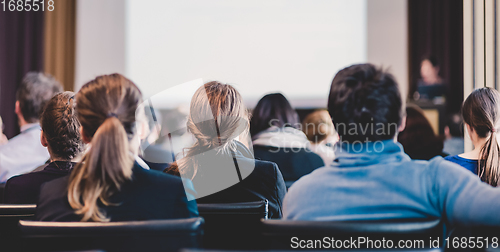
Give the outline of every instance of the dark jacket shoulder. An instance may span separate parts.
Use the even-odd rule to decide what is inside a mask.
[[[52,180],[63,177],[69,174],[76,163],[60,161],[52,162],[39,171],[20,175],[13,177],[7,181],[4,193],[5,199],[4,198],[5,203],[14,204],[35,204],[37,203],[41,185]]]
[[[283,175],[285,181],[296,181],[301,177],[312,172],[314,170],[324,166],[324,162],[320,156],[308,149],[304,148],[290,148],[276,147],[257,145],[253,145],[255,158],[261,160],[270,161],[276,163]]]

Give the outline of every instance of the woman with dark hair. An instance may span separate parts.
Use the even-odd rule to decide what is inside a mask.
[[[436,156],[443,156],[442,150],[443,148],[443,140],[436,136],[432,127],[420,108],[410,106],[406,108],[406,125],[403,131],[398,134],[398,140],[402,145],[406,154],[408,154],[412,159],[425,160],[429,160]]]
[[[291,182],[295,181],[304,175],[308,174],[317,168],[324,166],[324,163],[321,157],[310,150],[310,144],[306,136],[300,129],[301,125],[297,114],[288,101],[281,93],[267,94],[260,100],[254,109],[250,125],[250,129],[255,157],[257,159],[275,162],[281,170],[284,179]]]
[[[245,144],[250,144],[246,140],[248,136],[249,126],[247,110],[239,93],[234,87],[214,81],[202,85],[195,93],[191,101],[187,124],[187,128],[196,140],[193,146],[187,149],[186,155],[166,169],[167,173],[179,175],[192,181],[197,194],[197,202],[202,203],[232,203],[258,201],[267,199],[269,203],[269,218],[282,218],[282,202],[286,192],[284,180],[276,164],[271,162],[255,160]]]
[[[80,136],[80,124],[77,118],[75,111],[74,93],[70,92],[64,92],[56,95],[48,102],[40,117],[40,122],[42,130],[41,135],[41,144],[47,148],[50,155],[50,163],[44,166],[42,170],[13,177],[7,181],[4,194],[5,198],[5,203],[14,204],[36,204],[40,190],[40,186],[44,183],[68,175],[76,163],[73,163],[74,159],[78,158],[83,149],[83,143]]]
[[[145,118],[141,92],[133,82],[119,74],[100,76],[84,85],[75,97],[77,116],[81,124],[81,136],[83,141],[91,146],[80,163],[75,166],[69,176],[50,181],[42,186],[34,219],[44,221],[93,221],[97,222],[187,218],[198,215],[196,202],[188,199],[181,178],[151,170],[138,161],[141,133],[145,131]]]
[[[458,164],[478,175],[482,181],[494,186],[499,186],[500,174],[500,147],[497,133],[500,128],[499,122],[500,118],[500,96],[499,92],[493,89],[485,87],[476,90],[471,93],[463,104],[462,111],[462,116],[471,140],[474,146],[474,150],[458,155],[446,157],[447,160]]]

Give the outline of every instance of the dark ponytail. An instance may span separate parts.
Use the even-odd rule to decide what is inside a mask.
[[[40,120],[41,127],[45,138],[47,139],[48,145],[52,155],[56,158],[66,160],[71,160],[79,155],[83,149],[83,143],[80,134],[80,124],[75,111],[74,92],[64,92],[55,95],[47,104],[41,115]]]

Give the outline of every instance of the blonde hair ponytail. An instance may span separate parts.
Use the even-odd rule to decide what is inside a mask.
[[[132,178],[132,168],[135,160],[131,153],[129,141],[135,130],[135,111],[142,100],[140,92],[133,82],[118,74],[106,76],[101,76],[83,86],[76,98],[78,116],[83,127],[84,135],[91,139],[90,143],[91,147],[84,157],[82,162],[76,166],[70,176],[68,191],[68,202],[78,215],[82,215],[82,221],[109,221],[104,211],[99,208],[99,202],[106,206],[119,203],[109,201],[110,197],[116,192],[120,190],[123,183]],[[119,115],[112,111],[120,111]]]

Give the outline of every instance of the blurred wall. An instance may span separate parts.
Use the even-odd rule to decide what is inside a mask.
[[[125,36],[126,16],[125,1],[119,0],[77,0],[77,36],[75,90],[95,76],[101,74],[114,72],[125,73]],[[401,0],[367,0],[367,58],[369,62],[388,68],[394,74],[401,86],[403,97],[407,97],[408,87],[408,80],[407,1]]]
[[[399,0],[367,0],[367,56],[368,62],[388,68],[395,77],[400,85],[401,91],[403,98],[407,98],[408,88],[408,26],[407,1]]]
[[[75,75],[75,91],[79,90],[81,86],[90,80],[101,74],[120,73],[125,74],[125,1],[121,0],[77,0],[76,50]]]

